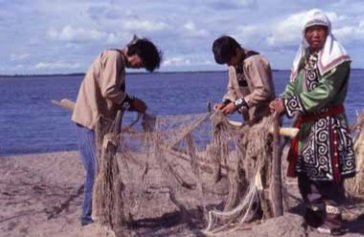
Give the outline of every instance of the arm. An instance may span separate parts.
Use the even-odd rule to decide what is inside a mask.
[[[297,82],[296,78],[298,77],[298,74],[295,75],[293,79],[292,76],[293,72],[294,74],[294,69],[292,68],[289,82],[286,86],[285,90],[284,91],[280,96],[282,98],[286,98],[293,97],[295,92],[296,82]],[[298,68],[298,72],[299,74],[299,70],[303,68],[304,66],[304,57],[302,57],[299,64]]]
[[[228,78],[227,91],[225,95],[223,96],[222,103],[216,104],[214,106],[214,110],[223,110],[231,104],[231,102],[235,101],[237,98],[234,80],[236,80],[236,72],[234,67],[229,67]],[[229,112],[225,111],[222,112],[224,113],[230,113],[234,112],[229,110]]]
[[[289,81],[285,88],[285,89],[281,95],[279,96],[282,98],[286,98],[293,97],[294,95],[294,90],[295,86],[294,82],[290,81]]]
[[[246,65],[244,70],[246,77],[249,81],[249,88],[251,92],[250,94],[244,97],[244,99],[248,106],[249,107],[259,104],[259,103],[268,101],[272,96],[273,94],[272,75],[270,66],[267,60],[260,56],[255,56],[250,58]]]
[[[140,112],[144,113],[147,108],[146,104],[141,100],[129,95],[121,89],[121,86],[124,82],[124,78],[120,73],[124,73],[125,67],[125,63],[119,53],[115,51],[107,51],[102,55],[101,64],[101,92],[103,97],[109,100],[118,105],[120,109]]]
[[[228,81],[226,94],[223,97],[223,102],[226,102],[226,105],[228,101],[229,102],[235,101],[237,99],[236,90],[240,90],[239,89],[238,87],[237,89],[235,84],[238,82],[234,83],[233,79],[234,80],[238,80],[236,78],[236,72],[234,67],[229,67],[229,71],[228,76],[229,77]]]
[[[125,63],[117,52],[105,51],[101,57],[101,69],[100,73],[101,81],[100,89],[103,97],[117,104],[121,104],[125,99],[128,100],[127,94],[123,91],[122,91],[120,87],[124,83],[124,79],[120,75],[125,69]]]

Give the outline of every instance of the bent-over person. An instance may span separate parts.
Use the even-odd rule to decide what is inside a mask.
[[[114,121],[118,110],[129,110],[141,113],[145,113],[147,106],[143,101],[126,93],[125,88],[125,84],[126,68],[144,68],[150,72],[152,72],[159,67],[161,59],[161,53],[152,42],[147,39],[141,39],[134,37],[133,41],[128,44],[124,49],[111,49],[105,50],[99,55],[96,58],[87,72],[81,84],[72,117],[72,121],[76,123],[78,129],[81,160],[86,171],[86,175],[84,187],[84,196],[82,208],[81,225],[86,225],[92,223],[92,197],[97,167],[96,137],[95,132],[99,123],[107,121],[111,122]],[[104,138],[97,138],[102,141]]]
[[[269,61],[263,56],[257,52],[243,48],[235,39],[229,36],[222,36],[214,41],[212,49],[215,60],[218,64],[226,64],[229,69],[229,79],[226,93],[223,97],[222,103],[216,104],[214,106],[214,110],[220,110],[225,114],[230,114],[238,111],[242,113],[245,122],[251,125],[260,121],[265,116],[270,115],[269,104],[275,97],[275,92],[272,77],[272,73]]]
[[[231,114],[237,111],[242,114],[245,126],[252,126],[258,123],[265,117],[270,115],[269,103],[275,98],[275,92],[272,77],[272,73],[269,61],[263,56],[257,52],[243,48],[232,36],[222,36],[213,41],[212,49],[216,63],[221,64],[226,64],[228,67],[229,80],[227,86],[227,91],[223,98],[222,102],[214,105],[214,111],[220,111],[226,115]],[[240,188],[235,188],[239,192],[245,192],[249,181],[254,177],[256,170],[256,159],[246,159],[239,157],[238,165],[236,173]],[[262,215],[259,205],[257,200],[255,207]],[[261,215],[256,216],[261,218]],[[225,210],[232,207],[225,208]]]

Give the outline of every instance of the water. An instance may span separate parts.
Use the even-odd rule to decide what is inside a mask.
[[[0,77],[0,155],[5,155],[72,150],[77,149],[77,138],[74,124],[70,120],[71,113],[51,103],[52,99],[68,98],[75,101],[82,76],[52,76],[44,77]],[[158,115],[185,114],[202,113],[207,111],[207,102],[215,103],[220,101],[222,96],[225,92],[227,81],[227,72],[198,72],[194,73],[165,73],[143,74],[127,74],[127,92],[143,99],[148,105],[150,113]],[[364,70],[352,70],[348,95],[345,106],[350,124],[356,119],[356,110],[363,110],[364,87],[360,80],[364,75]],[[274,71],[274,81],[277,94],[282,92],[288,79],[289,71]],[[124,121],[130,121],[137,115],[130,113]]]

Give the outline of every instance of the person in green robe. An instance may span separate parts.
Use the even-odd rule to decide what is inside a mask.
[[[317,228],[319,232],[335,235],[342,234],[346,231],[343,225],[340,206],[345,199],[345,195],[343,183],[344,179],[355,175],[355,157],[352,140],[349,129],[343,104],[346,98],[350,72],[350,57],[344,48],[332,34],[331,22],[325,13],[317,9],[309,11],[304,22],[303,33],[304,37],[294,60],[289,82],[281,96],[270,103],[271,110],[281,114],[285,114],[290,118],[295,118],[295,126],[301,130],[292,142],[288,157],[289,164],[288,177],[298,177],[299,190],[306,205],[305,219],[308,224]]]

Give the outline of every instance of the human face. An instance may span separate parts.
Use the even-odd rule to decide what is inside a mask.
[[[305,38],[309,45],[312,51],[317,51],[323,48],[324,45],[327,37],[327,27],[319,25],[315,25],[317,26],[313,26],[306,28],[305,33]]]
[[[229,66],[236,66],[237,65],[239,61],[239,57],[237,56],[233,56],[226,64]]]
[[[138,69],[143,67],[144,65],[143,60],[136,54],[133,55],[128,57],[129,64],[131,68],[136,68]]]
[[[238,65],[241,59],[244,55],[244,51],[240,49],[236,49],[236,55],[231,58],[226,64],[228,65],[226,66],[234,66]]]

